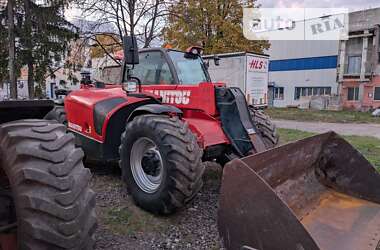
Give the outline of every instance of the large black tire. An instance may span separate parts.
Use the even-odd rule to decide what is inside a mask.
[[[195,196],[202,186],[202,177],[204,170],[204,166],[201,160],[202,156],[202,151],[197,142],[196,138],[187,125],[176,117],[171,117],[164,115],[149,115],[137,116],[133,121],[129,122],[126,126],[125,132],[122,134],[120,150],[120,166],[122,170],[122,176],[127,186],[129,192],[137,205],[146,210],[156,214],[170,214],[182,207]],[[140,138],[147,138],[154,142],[161,156],[163,165],[162,180],[157,189],[151,193],[146,192],[137,184],[132,172],[131,153],[133,146]]]
[[[262,110],[255,109],[249,106],[249,110],[253,121],[258,131],[257,130],[258,133],[261,137],[266,147],[266,149],[270,149],[276,147],[278,144],[279,140],[279,136],[277,132],[275,124],[271,121],[270,117],[265,114]]]
[[[75,148],[73,135],[67,133],[64,125],[53,122],[41,120],[21,120],[0,125],[0,154],[1,184],[4,189],[4,179],[9,183],[13,196],[13,200],[15,207],[17,223],[17,229],[18,249],[92,249],[94,245],[94,232],[97,226],[95,211],[95,194],[89,187],[91,172],[82,165],[83,153],[81,149]]]
[[[53,120],[58,121],[58,122],[67,126],[67,120],[66,113],[64,109],[64,106],[56,106],[43,118],[46,120]]]

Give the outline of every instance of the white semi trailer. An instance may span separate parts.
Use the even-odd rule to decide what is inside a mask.
[[[212,82],[221,82],[226,83],[228,87],[239,87],[245,94],[248,104],[258,107],[268,107],[268,78],[269,56],[264,54],[259,54],[247,52],[234,52],[236,53],[231,53],[212,55],[203,56],[204,61],[209,65],[208,69]]]

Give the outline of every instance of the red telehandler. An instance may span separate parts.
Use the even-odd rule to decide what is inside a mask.
[[[135,201],[142,208],[157,214],[170,214],[182,207],[193,198],[201,187],[205,161],[216,161],[224,166],[218,221],[219,230],[227,249],[368,249],[369,244],[373,246],[380,221],[380,176],[369,162],[347,142],[332,132],[308,138],[304,140],[277,147],[278,138],[274,126],[263,113],[248,106],[243,93],[238,88],[228,88],[222,83],[211,83],[206,66],[200,57],[201,48],[193,47],[184,52],[170,49],[154,48],[138,51],[134,37],[127,37],[124,41],[124,59],[120,84],[113,85],[100,82],[84,82],[82,88],[67,95],[62,106],[58,106],[45,117],[64,123],[77,139],[77,144],[81,146],[88,158],[104,162],[119,161],[123,179]]]

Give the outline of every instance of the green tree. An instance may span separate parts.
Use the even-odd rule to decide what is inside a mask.
[[[251,41],[246,39],[243,35],[242,27],[243,11],[242,7],[256,7],[256,0],[181,0],[171,7],[171,14],[168,18],[168,22],[167,26],[163,31],[164,43],[183,50],[193,45],[199,45],[203,46],[207,54],[227,52],[245,51],[262,52],[264,48],[268,48],[270,44],[266,41]]]
[[[69,0],[55,1],[46,1],[44,5],[38,5],[32,0],[18,0],[14,2],[14,11],[16,18],[14,19],[15,29],[14,34],[17,42],[15,50],[16,56],[15,67],[19,76],[20,70],[23,66],[28,66],[28,84],[29,94],[31,98],[35,97],[34,92],[34,83],[39,83],[39,89],[43,89],[45,82],[45,76],[50,72],[54,70],[56,64],[58,64],[65,55],[68,48],[69,42],[77,37],[77,30],[75,26],[64,19],[64,9]],[[7,50],[2,49],[9,47],[9,42],[7,38],[7,32],[2,32],[8,30],[7,21],[7,12],[3,10],[0,14],[0,81],[2,82],[9,78],[8,73],[8,65],[3,62],[8,62],[9,55]]]
[[[18,28],[20,40],[20,53],[19,55],[22,59],[22,64],[28,66],[28,86],[30,98],[34,98],[34,81],[41,85],[45,85],[44,79],[47,73],[53,71],[54,65],[60,62],[67,51],[68,47],[69,41],[77,37],[77,30],[73,25],[64,19],[63,10],[65,1],[51,1],[44,5],[38,5],[30,0],[23,0],[24,20]]]

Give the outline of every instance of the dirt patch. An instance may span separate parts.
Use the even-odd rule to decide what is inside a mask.
[[[97,210],[99,221],[99,225],[96,235],[96,249],[221,249],[220,239],[219,239],[216,222],[217,214],[218,197],[222,172],[221,167],[215,164],[207,164],[204,180],[205,183],[202,189],[195,198],[186,208],[174,215],[165,217],[152,215],[135,206],[129,194],[128,195],[123,184],[120,179],[120,170],[115,166],[109,167],[107,171],[100,167],[90,167],[93,173],[93,177],[91,185],[96,194],[97,206]]]

